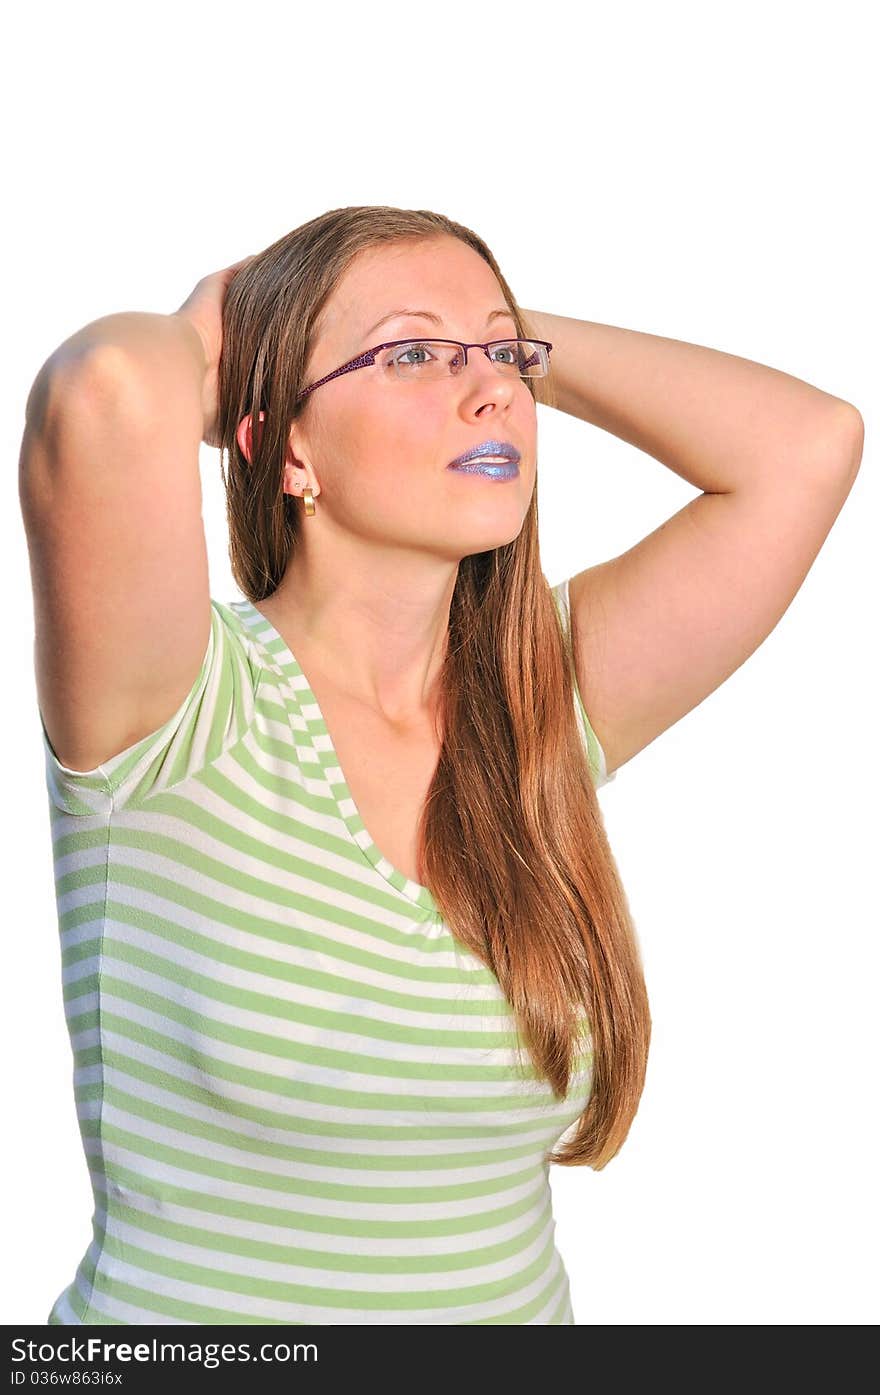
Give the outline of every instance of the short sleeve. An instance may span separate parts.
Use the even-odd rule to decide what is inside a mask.
[[[38,707],[44,752],[47,788],[52,803],[69,814],[96,815],[139,802],[154,793],[170,789],[208,766],[245,735],[254,719],[261,666],[258,652],[241,619],[229,607],[211,599],[211,629],[199,675],[180,707],[160,728],[89,771],[77,771],[63,765],[54,752]]]
[[[608,774],[605,754],[593,729],[585,710],[572,658],[571,668],[576,717],[586,749],[596,789],[616,779],[617,771]],[[570,624],[569,582],[567,578],[551,589],[561,617],[570,659],[572,655]]]

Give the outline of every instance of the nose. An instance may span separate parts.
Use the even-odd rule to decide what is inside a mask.
[[[521,379],[503,375],[490,361],[489,351],[478,345],[467,345],[467,364],[458,376],[464,378],[469,375],[468,385],[471,391],[479,390],[490,393],[492,397],[509,401],[515,385]]]

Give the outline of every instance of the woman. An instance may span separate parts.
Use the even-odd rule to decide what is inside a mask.
[[[637,940],[594,788],[718,686],[760,644],[792,599],[845,499],[861,457],[861,419],[853,406],[772,369],[691,345],[521,309],[486,244],[467,228],[429,211],[358,207],[333,210],[199,284],[175,315],[110,315],[73,336],[45,365],[30,398],[21,483],[35,594],[37,682],[52,813],[65,998],[83,1140],[95,1187],[94,1239],[48,1322],[573,1324],[567,1275],[555,1245],[548,1164],[605,1166],[623,1146],[643,1088],[651,1024]],[[537,400],[601,425],[660,458],[705,493],[629,552],[550,590],[540,567],[535,481]],[[225,454],[232,569],[245,599],[225,605],[210,599],[197,455],[201,439]]]

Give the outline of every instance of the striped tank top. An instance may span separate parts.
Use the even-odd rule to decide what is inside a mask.
[[[547,1152],[577,1123],[590,1090],[589,1033],[566,1099],[559,1102],[517,1048],[514,1019],[495,976],[451,934],[426,888],[407,878],[382,855],[358,815],[309,682],[280,635],[250,602],[212,602],[208,650],[189,696],[163,727],[87,773],[58,762],[40,716],[50,808],[64,1008],[72,1048],[74,1097],[94,1201],[91,1239],[73,1278],[51,1307],[48,1324],[573,1324],[568,1276],[555,1244]],[[576,692],[577,715],[597,786],[607,779],[604,757]],[[566,581],[553,590],[567,629]]]

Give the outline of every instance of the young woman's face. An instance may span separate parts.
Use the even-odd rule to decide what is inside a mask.
[[[304,420],[293,422],[293,455],[308,458],[320,485],[319,511],[336,526],[386,545],[429,551],[450,560],[501,546],[518,536],[530,504],[536,477],[536,404],[527,384],[518,376],[503,376],[481,350],[469,351],[467,367],[456,374],[428,382],[400,380],[388,360],[394,351],[377,355],[376,364],[341,375],[315,390]],[[517,337],[517,329],[491,267],[471,248],[456,238],[441,237],[377,248],[359,254],[325,306],[305,382],[314,382],[365,350],[385,341],[434,338],[481,342]],[[484,441],[508,442],[520,452],[519,475],[507,481],[448,469],[449,461]],[[433,312],[439,320],[397,314],[380,324],[375,322],[403,309]],[[284,486],[290,489],[300,472],[292,473]]]

